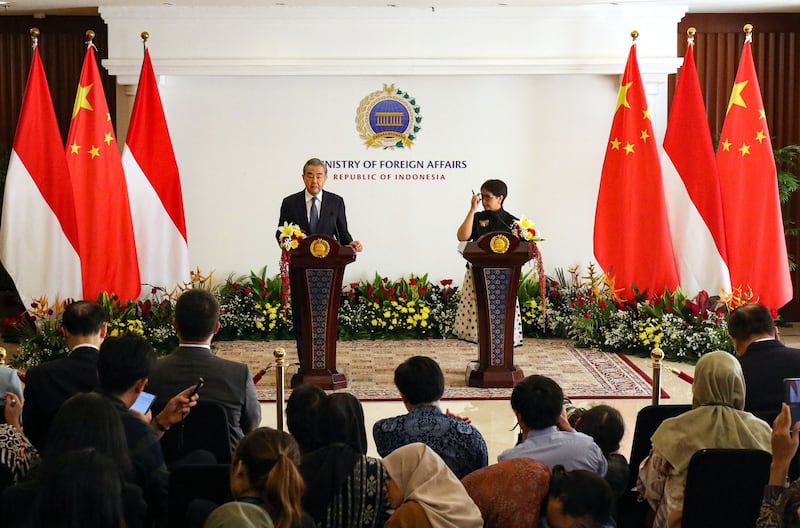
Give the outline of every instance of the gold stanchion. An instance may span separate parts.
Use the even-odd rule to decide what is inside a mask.
[[[661,389],[661,379],[662,363],[664,356],[663,350],[656,346],[651,352],[650,356],[652,360],[652,405],[660,405]]]
[[[5,365],[6,363],[7,351],[4,347],[0,347],[0,365]]]
[[[277,424],[277,428],[280,432],[284,430],[284,391],[285,387],[284,383],[285,377],[285,364],[284,366],[285,350],[282,348],[276,348],[273,353],[274,355],[276,366],[276,402]]]

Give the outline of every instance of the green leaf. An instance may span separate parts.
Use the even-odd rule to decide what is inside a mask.
[[[416,123],[420,123],[422,119],[422,117],[416,117],[415,120]]]
[[[418,114],[420,111],[420,107],[414,107],[415,114],[416,113]]]
[[[409,134],[408,139],[413,141],[414,140],[416,139],[415,136],[411,135],[410,136]]]
[[[413,132],[416,133],[422,128],[415,126],[413,128]]]
[[[395,145],[396,147],[403,148],[404,146],[403,142],[402,141],[398,141]]]
[[[412,99],[408,102],[412,105],[416,105],[415,99]]]

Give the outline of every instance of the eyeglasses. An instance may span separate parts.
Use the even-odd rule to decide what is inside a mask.
[[[489,194],[481,194],[480,196],[482,201],[487,201],[497,197],[493,195]]]

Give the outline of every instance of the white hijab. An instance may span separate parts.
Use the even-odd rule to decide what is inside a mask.
[[[679,416],[665,420],[652,436],[652,447],[663,455],[678,472],[685,471],[693,454],[700,449],[711,448],[760,449],[771,452],[771,427],[765,422],[743,410],[745,398],[745,382],[739,361],[726,351],[716,351],[703,355],[697,362],[693,387],[693,409]]]
[[[423,508],[430,523],[433,528],[483,528],[483,520],[480,511],[466,491],[464,487],[440,457],[426,445],[421,443],[412,443],[397,449],[382,460],[389,475],[403,493],[404,501],[415,501]]]

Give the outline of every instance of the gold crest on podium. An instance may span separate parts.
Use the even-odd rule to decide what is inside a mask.
[[[510,242],[507,236],[500,234],[493,236],[490,242],[490,247],[493,252],[497,253],[502,254],[507,252],[510,246]]]
[[[310,246],[310,252],[314,257],[321,258],[328,256],[330,249],[330,244],[324,239],[320,238],[313,241]]]

